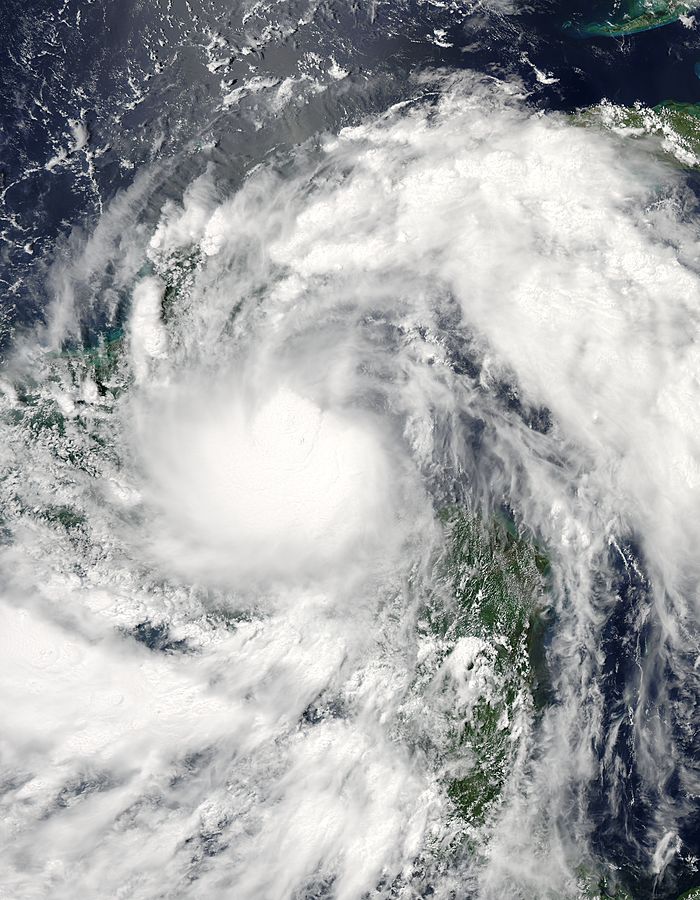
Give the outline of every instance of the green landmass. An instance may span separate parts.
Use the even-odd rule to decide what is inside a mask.
[[[85,521],[85,516],[81,513],[68,506],[62,505],[54,505],[47,507],[41,511],[40,516],[49,522],[57,524],[66,529],[72,529],[81,526]]]
[[[614,884],[606,877],[593,874],[582,869],[579,872],[579,877],[580,897],[586,900],[634,900],[631,894],[618,884]]]
[[[176,312],[177,302],[188,298],[195,280],[196,274],[201,267],[202,255],[200,248],[196,246],[176,251],[169,255],[166,260],[157,266],[157,270],[165,285],[161,306],[163,319],[167,323]]]
[[[619,885],[612,885],[605,877],[599,878],[592,876],[581,876],[584,883],[582,890],[582,896],[589,900],[636,900],[633,895]],[[700,888],[694,888],[676,897],[675,900],[700,900]]]
[[[116,375],[123,347],[124,335],[122,328],[114,328],[99,334],[93,342],[88,341],[82,346],[67,346],[58,354],[53,356],[72,361],[75,367],[89,370],[97,387],[99,393],[103,396],[111,389],[113,394],[116,394],[116,385],[112,382]]]
[[[447,790],[460,816],[477,825],[483,822],[489,809],[497,802],[512,767],[518,744],[511,727],[522,714],[530,718],[546,703],[547,689],[542,601],[549,562],[532,541],[520,536],[512,522],[501,516],[486,525],[480,517],[450,508],[441,515],[447,535],[448,549],[440,564],[440,575],[447,582],[453,601],[451,606],[430,609],[430,621],[433,631],[455,643],[464,637],[478,638],[489,648],[494,687],[477,701],[467,722],[460,725],[455,734],[451,753],[471,760],[468,773],[449,782]]]
[[[579,28],[577,32],[583,36],[621,37],[638,33],[661,27],[674,22],[694,9],[697,5],[687,0],[633,0],[622,6],[622,12],[603,22],[591,22]]]
[[[577,114],[575,122],[580,125],[602,127],[632,138],[652,136],[660,140],[660,149],[666,154],[685,166],[694,167],[700,166],[700,105],[669,100],[659,104],[652,108],[639,104],[629,107],[603,102],[598,106],[586,109]]]

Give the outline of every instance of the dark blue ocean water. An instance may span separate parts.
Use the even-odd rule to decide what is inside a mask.
[[[239,41],[250,32],[239,11],[217,0],[198,0],[195,19],[184,2],[174,2],[166,15],[162,7],[125,0],[85,4],[78,0],[44,3],[6,0],[0,5],[3,27],[0,37],[0,177],[4,192],[0,215],[4,237],[0,259],[0,283],[5,286],[4,307],[14,307],[13,319],[28,323],[40,315],[47,298],[37,275],[56,250],[56,239],[76,227],[90,228],[104,203],[129,184],[144,165],[176,155],[197,136],[217,136],[224,152],[255,153],[258,148],[246,146],[246,134],[235,136],[235,113],[221,114],[219,76],[207,70],[201,49],[213,31]],[[357,76],[354,90],[347,90],[335,109],[330,103],[285,137],[292,141],[351,120],[401,95],[401,86],[410,72],[426,67],[469,68],[498,75],[520,76],[533,93],[530,101],[544,109],[572,110],[608,99],[619,103],[700,102],[700,81],[694,71],[700,57],[699,33],[678,23],[623,39],[582,39],[564,24],[586,20],[585,4],[532,3],[504,16],[496,10],[399,2],[378,4],[373,12],[359,5],[331,2],[320,5],[308,27],[262,41],[254,59],[259,72],[282,77],[295,72],[304,53],[332,50],[336,61]],[[58,151],[71,148],[70,119],[83,121],[89,135],[90,161],[82,151],[69,153],[66,163],[46,169]],[[245,80],[249,58],[233,63],[229,78]],[[533,65],[559,80],[542,86],[534,78]],[[428,39],[435,28],[444,29],[443,48]],[[289,20],[303,11],[303,4],[290,3]]]

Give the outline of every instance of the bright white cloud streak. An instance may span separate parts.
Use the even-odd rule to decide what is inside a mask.
[[[132,897],[270,898],[416,896],[431,882],[439,896],[468,883],[484,897],[576,896],[575,866],[586,857],[586,809],[561,820],[568,790],[590,777],[601,709],[590,681],[602,599],[592,589],[611,540],[635,535],[644,551],[660,626],[657,651],[673,664],[672,647],[686,649],[696,610],[700,469],[697,235],[683,219],[687,199],[677,173],[646,148],[529,111],[514,87],[465,77],[437,80],[440,95],[403,106],[298,155],[284,175],[262,168],[223,203],[205,178],[190,186],[181,207],[168,206],[147,250],[158,271],[177,252],[202,261],[188,289],[161,318],[166,285],[150,274],[135,285],[119,373],[130,385],[111,401],[84,370],[41,378],[54,363],[27,342],[14,367],[34,366],[33,406],[7,384],[3,465],[11,542],[5,546],[0,665],[5,783],[2,880],[15,898]],[[501,811],[461,855],[448,850],[464,833],[446,795],[441,753],[425,751],[443,713],[466,715],[493,680],[478,640],[458,643],[447,657],[415,625],[441,539],[434,509],[466,494],[474,508],[508,502],[548,548],[555,570],[551,599],[559,618],[552,653],[559,704],[544,717],[537,761],[514,772]],[[523,408],[549,408],[554,426],[541,434],[499,398],[505,383],[517,391]],[[659,809],[658,840],[675,848],[673,811]],[[661,728],[643,746],[653,764],[669,737]],[[173,649],[155,653],[122,635],[131,631]],[[481,450],[475,460],[468,422],[484,422]],[[74,312],[59,304],[53,327],[59,334]],[[93,271],[104,239],[84,251]],[[56,525],[59,507],[76,515],[65,528]],[[60,426],[46,426],[47,410],[60,409]],[[460,352],[473,361],[472,376],[457,365]],[[139,256],[129,244],[123,268]]]

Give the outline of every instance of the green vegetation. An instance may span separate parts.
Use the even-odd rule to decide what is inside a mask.
[[[591,36],[620,37],[658,28],[676,21],[683,15],[687,14],[695,8],[695,4],[686,0],[629,0],[622,7],[621,13],[617,11],[609,19],[603,22],[594,22],[586,24],[579,29],[579,33],[584,36]]]
[[[695,157],[695,166],[700,160],[700,105],[668,101],[654,107],[653,113],[657,116],[659,124],[655,133],[674,137],[691,154]]]
[[[167,323],[176,312],[175,307],[177,301],[188,298],[202,261],[202,253],[198,247],[191,247],[185,250],[180,250],[170,254],[165,262],[158,266],[158,273],[165,284],[165,289],[161,305],[163,320]]]
[[[617,877],[617,873],[613,872],[611,877],[603,876],[582,866],[578,871],[578,897],[587,900],[635,900],[635,896],[619,884]],[[700,900],[700,887],[696,887],[675,896],[675,900]]]
[[[600,877],[582,873],[581,876],[580,896],[586,898],[586,900],[633,900],[633,897],[623,888],[616,884],[611,884],[609,880],[605,877]]]
[[[591,900],[634,900],[633,895],[619,885],[611,883],[606,877],[600,877],[582,872],[580,878],[581,897]],[[676,900],[700,900],[700,888],[694,888],[676,897]]]
[[[488,671],[486,688],[474,704],[467,719],[455,728],[451,756],[470,761],[467,774],[449,781],[448,792],[461,816],[475,824],[483,822],[489,809],[498,799],[512,767],[520,730],[513,727],[522,717],[531,718],[546,699],[546,671],[544,662],[542,598],[549,562],[533,543],[519,535],[512,521],[502,516],[487,525],[479,518],[451,509],[443,512],[442,519],[448,536],[448,549],[441,563],[442,574],[453,600],[451,607],[430,610],[431,628],[454,646],[463,638],[475,638],[483,648],[481,676]],[[469,659],[466,672],[476,664]]]
[[[581,111],[575,119],[575,123],[588,126],[595,125],[614,131],[620,131],[631,137],[653,136],[661,140],[661,149],[684,165],[691,166],[700,166],[700,105],[671,101],[667,101],[652,108],[645,107],[640,104],[630,107],[618,106],[605,102],[598,106]]]
[[[59,505],[46,507],[41,513],[40,517],[49,522],[59,525],[68,530],[81,526],[85,521],[84,515],[67,506]]]
[[[124,343],[124,334],[122,328],[116,328],[99,335],[94,343],[87,343],[82,347],[68,347],[60,354],[61,358],[76,362],[79,368],[85,367],[90,370],[100,395],[104,396],[110,388],[114,388],[113,381],[116,375]]]

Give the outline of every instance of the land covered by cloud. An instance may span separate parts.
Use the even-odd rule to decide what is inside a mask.
[[[55,271],[58,296],[49,328],[21,343],[4,383],[3,451],[5,526],[0,671],[4,781],[2,878],[14,897],[414,897],[468,883],[482,897],[577,896],[578,866],[592,859],[586,791],[603,741],[599,630],[618,599],[608,570],[611,551],[633,566],[625,542],[638,546],[655,662],[686,677],[696,615],[699,464],[697,327],[700,308],[696,231],[687,214],[693,204],[679,174],[649,149],[530,110],[518,87],[465,75],[416,86],[415,99],[248,177],[234,196],[220,197],[213,174],[189,185],[181,204],[167,204],[154,234],[136,226],[114,243],[146,183],[117,203],[82,252],[89,272],[110,264],[131,290],[128,318],[107,376],[78,356],[54,352],[82,321],[119,309],[114,295],[97,296],[87,310],[71,291],[78,262]],[[549,650],[555,705],[512,726],[517,755],[500,804],[486,826],[461,821],[444,787],[454,761],[451,716],[464,722],[498,685],[488,647],[431,636],[421,619],[428,599],[449,601],[437,567],[446,537],[437,513],[459,505],[486,521],[505,504],[552,561],[549,600],[557,622]],[[682,848],[677,832],[687,809],[664,801],[663,778],[672,771],[690,793],[698,786],[662,720],[635,737],[641,773],[661,798],[640,854],[660,871]]]

